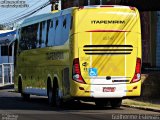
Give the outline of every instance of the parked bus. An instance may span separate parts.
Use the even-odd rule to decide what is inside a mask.
[[[28,99],[30,95],[37,95],[48,96],[48,101],[51,105],[60,106],[65,101],[69,99],[93,101],[99,106],[105,106],[109,101],[112,107],[120,107],[123,98],[129,97],[140,96],[141,90],[141,37],[140,18],[138,10],[134,7],[122,6],[113,6],[102,5],[98,6],[92,6],[76,7],[32,17],[25,20],[18,29],[17,52],[15,63],[15,89],[22,94],[23,99]]]

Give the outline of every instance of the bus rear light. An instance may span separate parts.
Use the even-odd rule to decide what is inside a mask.
[[[84,9],[84,6],[80,6],[79,9]]]
[[[72,75],[72,79],[76,81],[77,82],[81,83],[86,84],[81,74],[79,60],[79,58],[75,58],[73,61]]]
[[[141,78],[141,59],[139,58],[137,58],[136,64],[135,73],[133,78],[131,82],[132,83],[138,82]]]
[[[135,11],[135,7],[130,6],[129,8],[134,11]]]

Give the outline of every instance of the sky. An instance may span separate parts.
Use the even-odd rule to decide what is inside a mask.
[[[21,16],[26,14],[26,13],[35,9],[40,6],[49,1],[49,0],[0,0],[0,24],[3,24],[13,20]],[[32,16],[40,14],[47,13],[51,11],[51,5],[50,5],[46,7],[36,13],[35,12]],[[24,5],[27,7],[21,7],[23,8],[18,7],[16,8],[13,6],[12,6],[9,8],[3,7],[5,6],[2,6],[7,4],[12,5],[16,4],[14,5]],[[19,2],[21,1],[21,3]]]

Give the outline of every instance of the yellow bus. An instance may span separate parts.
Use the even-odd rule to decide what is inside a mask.
[[[48,96],[48,101],[51,105],[60,106],[65,101],[69,99],[93,101],[99,106],[104,106],[109,102],[112,107],[120,107],[123,98],[129,97],[140,96],[141,90],[141,37],[140,18],[138,10],[134,7],[110,5],[100,5],[96,6],[73,7],[63,10],[36,16],[27,19],[19,26],[17,34],[18,38],[17,38],[15,66],[15,89],[22,94],[23,99],[28,99],[30,95],[37,95]]]

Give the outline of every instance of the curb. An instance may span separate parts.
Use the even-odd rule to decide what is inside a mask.
[[[8,84],[10,85],[6,85],[0,86],[0,90],[7,89],[13,89],[14,88],[14,84]]]
[[[153,108],[149,107],[149,108],[143,106],[131,105],[122,104],[123,107],[127,107],[139,109],[144,110],[156,112],[159,112],[160,114],[160,109]]]

